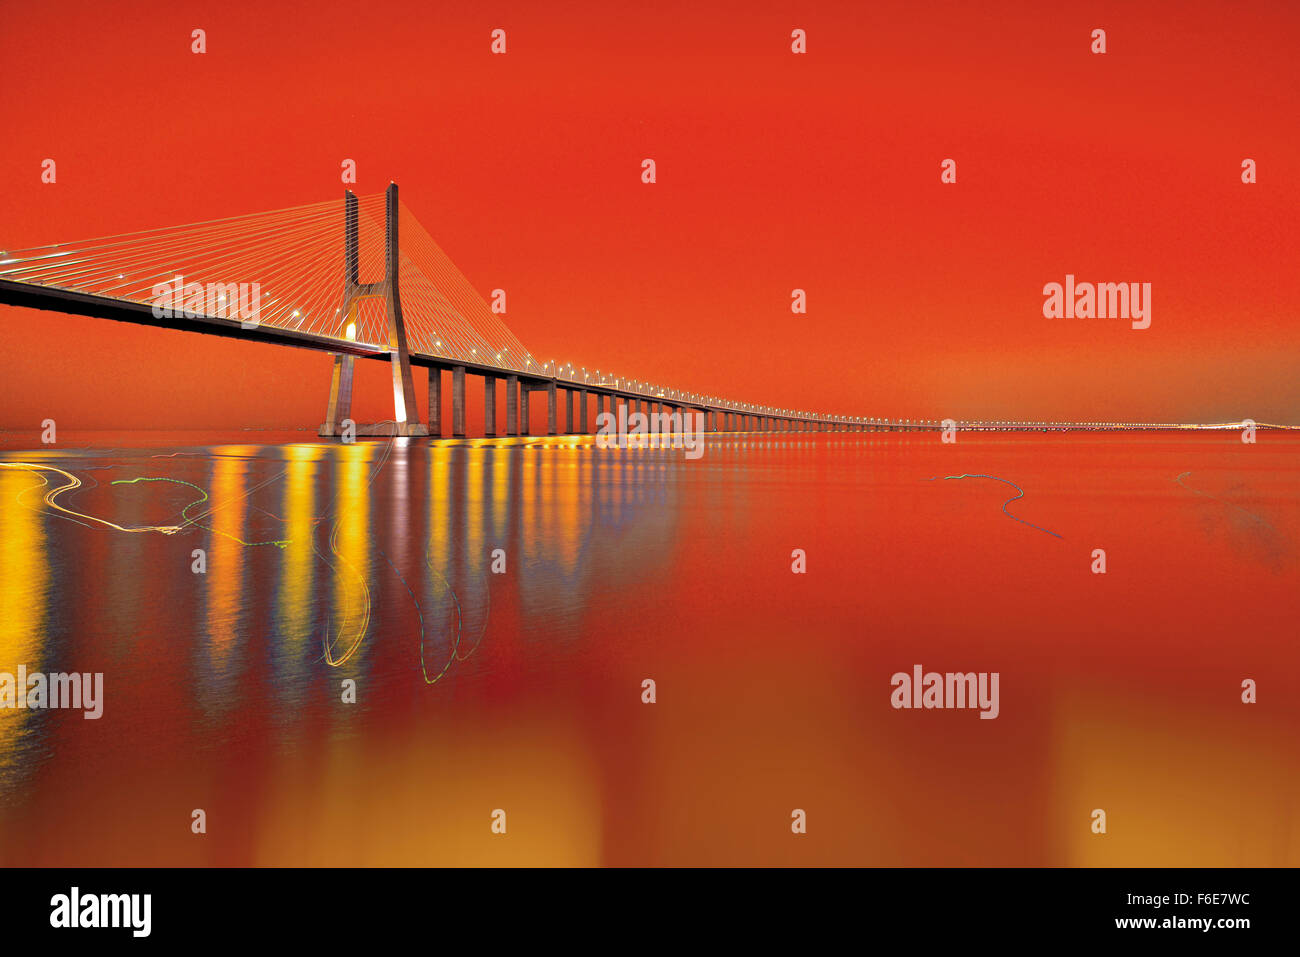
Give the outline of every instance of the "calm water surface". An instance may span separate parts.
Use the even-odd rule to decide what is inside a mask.
[[[0,670],[104,672],[104,717],[89,722],[77,711],[0,710],[0,864],[704,864],[743,863],[1189,865],[1300,865],[1300,554],[1300,439],[1264,431],[1252,447],[1232,433],[1141,435],[967,435],[947,447],[934,434],[713,438],[698,461],[672,450],[595,450],[588,439],[321,442],[301,434],[61,435],[58,447],[7,434],[0,453],[0,581]],[[974,711],[892,709],[890,676],[919,664],[927,670],[1000,673],[1000,717],[981,721]],[[1090,833],[1092,809],[1107,810],[1108,834]],[[807,811],[808,834],[791,835],[792,809]],[[1258,704],[1240,702],[1244,678],[1258,681]],[[192,809],[205,809],[209,833],[191,834]],[[490,833],[493,809],[506,810],[507,834]],[[791,573],[793,550],[805,551],[807,574]],[[1096,548],[1106,550],[1107,574],[1092,574]],[[644,679],[656,681],[657,703],[642,703]],[[356,704],[342,701],[345,678],[356,682]]]

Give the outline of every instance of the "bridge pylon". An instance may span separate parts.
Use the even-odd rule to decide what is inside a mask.
[[[370,297],[384,299],[386,307],[394,402],[394,423],[356,427],[356,434],[418,436],[429,435],[427,426],[420,423],[414,392],[407,340],[400,302],[398,224],[398,186],[390,182],[385,195],[385,277],[379,281],[364,283],[359,278],[358,198],[351,190],[345,190],[344,219],[344,296],[341,311],[347,328],[355,329],[359,301]],[[336,352],[325,421],[318,433],[322,436],[342,435],[344,421],[350,418],[355,356]]]

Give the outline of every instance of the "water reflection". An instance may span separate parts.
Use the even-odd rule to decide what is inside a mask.
[[[1293,447],[1252,449],[1250,474],[1214,437],[1111,445],[1064,438],[977,438],[951,449],[916,437],[719,440],[696,462],[671,449],[594,450],[589,440],[214,443],[201,447],[27,451],[22,459],[81,477],[51,508],[40,473],[0,468],[0,669],[105,672],[104,719],[0,708],[0,858],[14,863],[1032,863],[1103,862],[1291,863],[1299,781],[1282,745],[1300,728],[1294,647],[1297,498]],[[1176,816],[1180,831],[1203,808],[1242,824],[1230,834],[1214,823],[1172,848],[1173,834],[1094,845],[1072,830],[1078,810],[1113,804],[1120,820],[1154,820],[1180,790],[1209,786],[1179,728],[1226,728],[1204,739],[1216,763],[1246,753],[1258,786],[1225,787]],[[890,711],[888,676],[919,661],[929,668],[1000,671],[1005,700],[996,722]],[[929,481],[966,472],[1008,476],[1033,494],[1016,504],[1027,520],[1060,532],[1060,540],[1006,520],[997,483]],[[194,806],[240,837],[195,846],[186,829]],[[1268,704],[1251,713],[1235,700],[1242,675],[1265,676]],[[513,841],[491,843],[487,812],[508,808]],[[788,841],[790,807],[810,809],[808,841]],[[1183,758],[1143,777],[1144,744]],[[1087,573],[1093,543],[1107,546],[1114,571],[1104,578]],[[1251,543],[1266,525],[1284,545],[1265,561]],[[791,549],[807,551],[808,575],[790,574]],[[641,681],[658,681],[659,704],[641,704]],[[1261,520],[1240,527],[1222,519],[1243,508]],[[1191,468],[1199,496],[1172,480]],[[1117,710],[1119,697],[1149,704]]]

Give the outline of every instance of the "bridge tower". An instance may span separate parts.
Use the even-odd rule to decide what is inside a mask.
[[[386,306],[396,425],[360,426],[355,433],[412,436],[428,435],[428,428],[420,422],[414,392],[407,340],[400,302],[398,226],[398,186],[391,182],[385,194],[385,277],[379,281],[364,283],[359,280],[358,198],[351,190],[345,190],[344,219],[344,247],[345,269],[342,313],[348,328],[355,329],[359,301],[368,298],[384,299]],[[325,422],[318,431],[321,436],[342,435],[342,423],[350,417],[355,356],[336,352]]]

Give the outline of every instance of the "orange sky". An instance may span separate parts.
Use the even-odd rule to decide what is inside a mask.
[[[1300,8],[1290,4],[1056,4],[779,3],[564,4],[544,13],[535,4],[323,3],[225,3],[8,5],[0,14],[6,107],[0,249],[64,241],[309,203],[341,196],[340,161],[357,160],[362,194],[398,181],[404,201],[480,291],[508,290],[508,324],[535,355],[752,401],[882,417],[1300,421],[1297,241]],[[330,361],[327,355],[0,306],[0,428],[34,428],[51,416],[64,428],[315,426],[324,412]],[[1043,319],[1041,287],[1071,272],[1083,280],[1152,282],[1153,326],[1142,332],[1117,322]],[[357,418],[391,416],[385,368],[372,362],[358,384]],[[508,54],[489,55],[489,31],[507,29]],[[790,291],[808,290],[808,316],[790,314]],[[808,30],[808,55],[789,53],[792,28]],[[940,184],[940,160],[957,159],[958,184]],[[1109,53],[1091,54],[1089,33],[1106,28]],[[1257,160],[1259,183],[1241,184],[1240,162]],[[40,183],[41,160],[57,160],[58,183]],[[207,30],[208,53],[189,52],[194,27]],[[657,184],[639,182],[644,157],[658,162]]]

